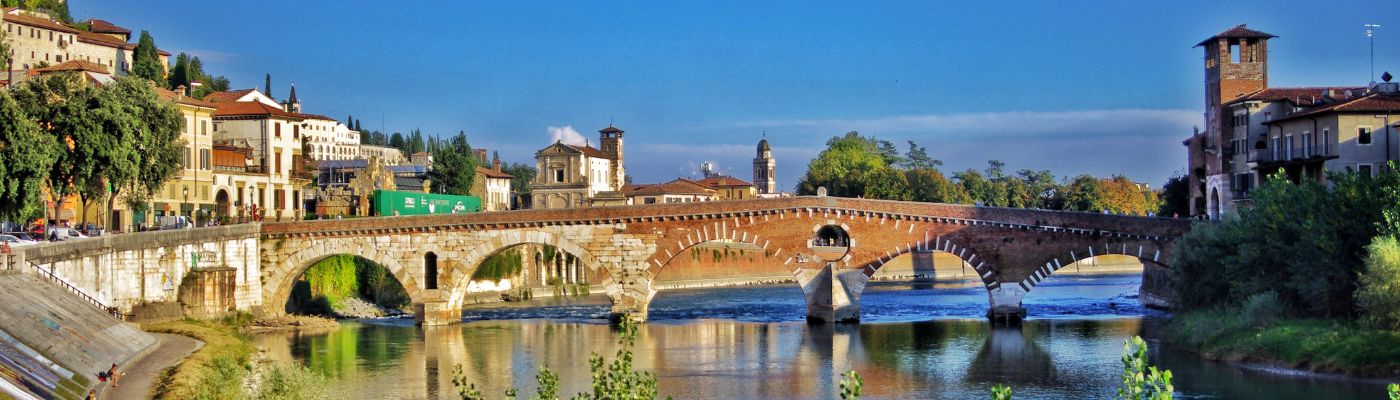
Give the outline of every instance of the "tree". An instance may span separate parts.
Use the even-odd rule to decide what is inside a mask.
[[[140,39],[133,53],[133,64],[131,74],[157,83],[163,86],[167,84],[164,74],[164,71],[159,59],[158,50],[153,39],[148,31],[143,30],[140,35]]]
[[[850,131],[843,136],[833,137],[827,143],[828,147],[809,163],[808,171],[800,181],[797,190],[800,195],[814,195],[819,187],[825,187],[829,195],[844,197],[867,197],[865,177],[883,176],[877,171],[890,168],[886,162],[886,156],[875,139],[863,137],[857,131]]]
[[[961,186],[954,184],[939,171],[935,169],[918,168],[905,171],[906,180],[909,186],[909,200],[927,202],[965,204],[973,203],[971,199]]]
[[[469,195],[476,173],[477,161],[467,140],[465,133],[459,132],[459,134],[453,137],[444,145],[433,152],[434,164],[428,173],[431,180],[431,192],[440,194]],[[396,139],[402,140],[401,135],[395,134]]]
[[[201,60],[197,57],[188,55],[184,53],[180,53],[171,69],[168,79],[168,87],[175,88],[183,85],[190,89],[190,96],[197,98],[202,98],[210,93],[228,90],[228,79],[222,76],[214,77],[207,75],[203,69]],[[199,86],[193,86],[198,81]]]
[[[265,73],[265,79],[264,94],[272,98],[271,86],[271,82],[270,73]]]
[[[943,165],[942,161],[929,156],[925,148],[917,145],[914,141],[908,141],[909,149],[906,153],[903,167],[908,170],[923,169],[933,169]]]
[[[513,176],[511,184],[512,191],[518,194],[526,194],[530,193],[530,183],[536,175],[536,168],[532,165],[516,163],[503,167],[503,171]]]
[[[109,215],[123,189],[127,190],[126,201],[133,210],[145,209],[145,205],[158,190],[183,167],[182,155],[186,147],[181,135],[185,120],[173,102],[159,99],[148,84],[130,79],[119,79],[112,89],[120,91],[124,100],[134,108],[137,122],[137,133],[132,143],[137,159],[131,175],[128,179],[119,179],[108,187],[112,189],[108,202]]]
[[[56,149],[54,162],[50,164],[46,182],[53,207],[53,215],[57,217],[67,197],[72,194],[84,178],[91,175],[98,166],[92,153],[97,150],[87,145],[79,145],[93,142],[78,136],[91,134],[96,130],[90,125],[98,119],[89,112],[89,103],[97,94],[94,88],[84,82],[82,77],[75,73],[56,73],[41,76],[24,82],[15,92],[15,99],[27,116],[45,131],[44,140]]]
[[[1122,176],[1116,176],[1101,181],[1104,190],[1103,194],[1104,208],[1111,212],[1135,215],[1145,215],[1149,212],[1155,212],[1158,208],[1156,193],[1142,189],[1135,183]]]
[[[1066,185],[1062,202],[1065,210],[1097,212],[1107,209],[1105,201],[1105,190],[1099,179],[1089,175],[1079,175]]]
[[[1357,303],[1363,312],[1366,321],[1380,328],[1393,330],[1400,329],[1400,243],[1392,235],[1382,235],[1375,238],[1367,248],[1367,255],[1365,259],[1365,268],[1359,278],[1359,287],[1356,294]]]
[[[54,140],[46,137],[46,133],[26,115],[8,91],[0,91],[0,158],[6,161],[0,163],[0,221],[23,223],[42,213],[42,201],[43,185],[60,149]]]
[[[389,146],[404,152],[407,153],[405,145],[405,141],[403,135],[398,132],[394,132],[389,142]]]

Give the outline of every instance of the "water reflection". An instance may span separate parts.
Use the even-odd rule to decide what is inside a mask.
[[[860,325],[812,325],[787,319],[794,287],[727,288],[720,292],[690,291],[669,294],[668,308],[690,313],[732,316],[719,319],[682,319],[664,310],[639,330],[634,365],[657,374],[662,393],[680,398],[736,398],[829,399],[834,394],[842,372],[854,368],[863,375],[866,398],[985,398],[989,387],[1000,382],[1014,386],[1018,399],[1112,398],[1121,370],[1119,358],[1124,338],[1156,332],[1157,316],[1116,317],[1103,301],[1129,291],[1130,280],[1117,285],[1066,288],[1063,295],[1050,290],[1040,294],[1043,307],[1063,307],[1076,303],[1087,319],[1033,318],[1018,328],[994,329],[978,317],[906,322],[905,315],[973,301],[960,287],[937,287],[925,290],[877,288],[862,299],[880,311]],[[562,393],[569,395],[589,389],[588,357],[595,352],[612,358],[617,349],[616,333],[599,318],[476,321],[448,327],[417,328],[408,319],[346,324],[340,331],[316,334],[263,333],[254,337],[273,359],[298,361],[335,379],[341,396],[351,398],[437,398],[454,394],[451,382],[453,365],[461,365],[466,377],[490,397],[498,397],[509,387],[533,394],[535,372],[544,364],[559,373]],[[1175,373],[1178,390],[1188,397],[1235,398],[1341,398],[1376,397],[1380,386],[1261,375],[1154,348],[1152,358]],[[502,305],[511,313],[531,315],[530,309]],[[1081,299],[1087,293],[1099,293],[1098,299]],[[767,307],[756,306],[769,298]]]

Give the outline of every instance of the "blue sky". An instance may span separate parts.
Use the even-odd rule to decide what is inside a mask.
[[[1158,186],[1173,172],[1184,169],[1185,153],[1180,143],[1201,120],[1203,95],[1200,40],[1239,23],[1281,36],[1270,43],[1271,86],[1360,85],[1368,81],[1367,47],[1361,24],[1378,23],[1376,70],[1400,69],[1400,4],[1392,1],[1332,2],[1280,1],[1264,6],[1246,2],[1001,1],[991,5],[972,2],[408,2],[278,1],[192,2],[71,1],[74,18],[103,18],[135,31],[150,30],[161,49],[200,55],[208,72],[228,76],[235,88],[262,87],[264,72],[273,75],[273,95],[281,99],[294,81],[306,111],[341,119],[352,113],[367,127],[406,132],[416,127],[436,136],[466,131],[473,146],[497,150],[509,162],[533,162],[533,152],[574,131],[596,142],[597,130],[612,122],[626,131],[627,169],[637,182],[662,181],[691,173],[705,160],[748,180],[755,145],[764,131],[774,146],[780,187],[790,191],[828,138],[853,129],[898,143],[913,139],[947,164],[945,171],[984,168],[988,159],[1003,160],[1009,169],[1048,169],[1057,175],[1120,174]]]

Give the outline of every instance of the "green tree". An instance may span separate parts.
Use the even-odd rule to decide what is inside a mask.
[[[902,168],[909,170],[924,169],[932,169],[944,165],[942,161],[931,157],[927,152],[925,148],[917,145],[914,141],[908,141],[909,149],[906,154]]]
[[[1163,186],[1161,191],[1158,195],[1160,205],[1158,214],[1162,216],[1175,217],[1189,215],[1189,184],[1188,177],[1183,173],[1178,173],[1167,180]]]
[[[270,97],[274,96],[271,91],[271,82],[270,73],[265,73],[265,79],[264,94]]]
[[[124,79],[117,85],[129,93],[127,99],[133,103],[138,112],[140,124],[139,133],[133,144],[139,159],[129,185],[110,185],[113,191],[109,198],[109,215],[123,187],[127,187],[126,203],[134,210],[143,210],[156,192],[183,167],[182,155],[186,147],[181,135],[185,120],[172,102],[158,99],[149,86],[139,81]]]
[[[398,132],[394,132],[389,142],[389,146],[404,152],[406,154],[411,154],[407,150],[405,143],[406,143],[404,138],[402,134]]]
[[[1100,180],[1090,175],[1079,175],[1065,185],[1062,203],[1065,210],[1099,212],[1108,208],[1105,201],[1106,190]]]
[[[526,194],[530,193],[530,183],[536,175],[536,170],[533,165],[518,163],[514,163],[503,167],[503,171],[513,176],[511,184],[513,193],[522,194]]]
[[[148,31],[142,30],[138,43],[132,54],[133,60],[133,64],[131,74],[157,83],[163,86],[167,84],[163,68],[159,58],[158,50],[153,39]]]
[[[799,182],[797,190],[800,195],[814,195],[819,187],[825,187],[829,195],[844,197],[873,197],[867,190],[867,178],[892,179],[888,173],[881,171],[890,168],[886,161],[889,154],[883,152],[877,139],[864,137],[854,130],[842,136],[834,137],[827,142],[827,148],[809,163],[807,172]],[[888,188],[880,187],[877,194],[886,194]]]
[[[47,174],[61,149],[45,132],[26,115],[9,91],[0,91],[0,158],[6,161],[0,163],[0,221],[11,221],[23,223],[42,213],[42,193]]]
[[[1367,322],[1384,329],[1400,330],[1400,243],[1392,235],[1382,235],[1376,237],[1368,247],[1365,262],[1365,268],[1359,278],[1359,285],[1356,295],[1357,304],[1361,309]]]
[[[993,183],[987,180],[980,172],[973,169],[965,170],[967,171],[954,173],[954,178],[962,189],[972,202],[985,205],[992,205],[991,198],[993,193],[992,188]]]
[[[97,133],[94,125],[98,118],[92,114],[90,104],[97,96],[97,90],[84,82],[80,75],[68,72],[43,75],[25,82],[15,91],[15,99],[31,120],[45,131],[45,140],[56,150],[54,162],[50,164],[46,182],[53,207],[53,216],[57,216],[68,196],[74,193],[85,178],[92,175],[99,166],[93,153],[96,149],[86,144],[94,142],[83,136]]]
[[[915,201],[941,203],[970,204],[972,201],[965,191],[962,186],[956,185],[949,180],[939,171],[935,169],[916,168],[905,172],[906,180],[909,186],[909,199]]]
[[[109,187],[125,185],[134,177],[141,157],[134,144],[142,133],[144,121],[139,104],[142,96],[155,97],[149,82],[122,76],[106,86],[101,87],[89,105],[91,118],[90,130],[84,134],[74,136],[74,147],[92,147],[91,156],[98,167],[91,170],[89,175],[75,177],[74,183],[83,206],[82,222],[88,223],[87,206],[114,191]]]
[[[464,132],[460,132],[446,143],[433,151],[434,164],[429,171],[432,192],[442,194],[466,195],[470,193],[476,170],[477,162]],[[401,135],[395,134],[401,141]]]

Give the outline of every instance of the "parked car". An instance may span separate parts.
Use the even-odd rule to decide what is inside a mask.
[[[2,234],[10,235],[14,236],[22,241],[31,241],[38,242],[39,240],[36,235],[32,235],[26,232],[5,232]]]
[[[14,235],[8,234],[0,234],[0,241],[12,247],[18,247],[32,245],[36,244],[37,242],[30,240],[26,240],[18,238]]]
[[[67,228],[66,235],[70,238],[88,238],[89,236],[76,229],[71,228]]]

